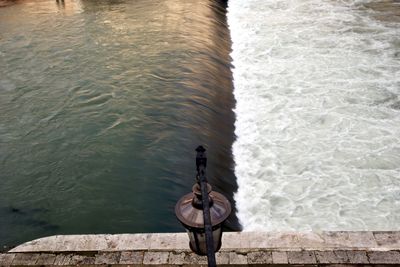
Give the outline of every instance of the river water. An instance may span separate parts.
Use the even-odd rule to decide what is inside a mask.
[[[208,148],[208,179],[215,189],[231,198],[237,187],[231,150],[234,137],[234,99],[229,55],[231,47],[229,32],[226,23],[226,2],[210,0],[156,0],[150,1],[98,0],[34,0],[6,1],[0,0],[0,23],[0,245],[13,245],[39,237],[57,234],[161,232],[184,231],[174,216],[174,205],[181,196],[190,191],[195,179],[195,147],[201,143]],[[228,229],[239,230],[234,212],[227,224]]]
[[[237,207],[237,215],[244,230],[400,230],[400,9],[398,1],[334,0],[231,0],[227,10],[225,1],[205,0],[102,0],[0,0],[0,244],[9,246],[38,237],[59,234],[163,232],[183,231],[174,216],[174,204],[194,183],[194,147],[203,143],[209,150],[209,179],[214,188],[228,196]],[[229,230],[241,230],[235,211],[226,224]]]
[[[239,191],[235,195],[239,218],[245,230],[400,230],[400,1],[333,0],[233,0],[229,3],[228,20],[233,44],[232,51],[236,106],[235,111],[237,116],[235,133],[237,137],[233,147]]]

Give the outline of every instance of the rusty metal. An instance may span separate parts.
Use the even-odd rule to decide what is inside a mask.
[[[177,203],[175,207],[175,212],[180,222],[189,227],[194,228],[204,228],[203,213],[202,209],[198,206],[198,202],[202,203],[201,202],[201,193],[199,185],[195,184],[193,187],[193,192],[187,194],[182,197]],[[211,199],[212,204],[210,208],[211,225],[219,225],[224,222],[229,215],[231,210],[231,206],[229,202],[227,202],[225,197],[221,194],[212,190],[210,185],[208,183],[209,199]]]

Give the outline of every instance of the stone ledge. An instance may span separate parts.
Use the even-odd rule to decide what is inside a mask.
[[[287,250],[299,251],[308,249],[317,250],[321,250],[337,248],[344,249],[373,249],[377,251],[382,250],[400,250],[400,232],[343,232],[309,232],[305,233],[297,232],[232,232],[224,233],[222,241],[222,246],[221,250],[244,249],[262,249],[267,248],[272,250],[285,248]],[[53,236],[37,239],[23,244],[14,248],[9,252],[33,252],[58,251],[62,252],[69,251],[97,251],[166,250],[188,250],[188,238],[186,233],[167,233],[163,234],[126,234],[104,235],[63,235]]]
[[[90,255],[86,253],[82,254],[78,252],[70,253],[31,253],[27,252],[19,253],[10,253],[0,254],[0,266],[94,266],[194,266],[203,266],[207,265],[207,258],[203,256],[199,256],[187,251],[173,251],[169,252],[163,251],[125,251],[121,252],[100,252]],[[316,250],[300,251],[281,251],[261,250],[253,251],[249,250],[247,253],[243,251],[239,252],[232,251],[218,252],[216,255],[217,264],[220,266],[230,265],[228,266],[333,266],[400,266],[400,251],[370,251],[366,252],[366,258],[362,257],[360,261],[354,261],[360,251],[344,250],[320,251]]]
[[[222,249],[216,254],[218,266],[354,266],[400,266],[400,232],[323,232],[319,233],[271,232],[258,233],[244,232],[236,232],[234,233],[224,233]],[[0,254],[0,266],[194,266],[207,266],[207,258],[196,255],[188,249],[188,237],[184,232],[175,234],[143,234],[54,236],[35,240],[21,245],[4,254]]]

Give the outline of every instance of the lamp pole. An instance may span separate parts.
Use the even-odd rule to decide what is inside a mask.
[[[207,186],[206,169],[207,159],[204,147],[200,146],[196,148],[197,155],[196,156],[196,162],[198,183],[200,183],[202,198],[203,213],[204,223],[204,227],[206,236],[207,258],[209,267],[215,267],[216,263],[214,247],[214,243],[212,233],[212,226],[211,222],[210,209],[209,196]]]
[[[192,192],[181,197],[175,205],[175,213],[178,219],[186,229],[189,237],[189,243],[190,249],[198,255],[207,256],[208,260],[208,266],[212,267],[216,266],[215,252],[221,248],[222,242],[223,223],[227,220],[231,211],[231,205],[228,199],[220,193],[213,191],[211,186],[207,182],[206,169],[207,163],[207,159],[204,147],[200,146],[196,148],[196,165],[197,169],[196,182],[192,188]]]

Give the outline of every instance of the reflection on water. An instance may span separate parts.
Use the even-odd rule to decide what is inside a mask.
[[[82,12],[82,5],[80,0],[64,0],[46,1],[40,0],[36,1],[28,0],[0,0],[0,7],[8,7],[12,5],[18,5],[17,9],[29,8],[31,12],[48,13],[57,13],[59,12],[65,15],[70,15]]]
[[[207,145],[209,152],[209,178],[215,189],[226,194],[232,201],[232,192],[236,191],[236,183],[232,168],[231,147],[233,140],[233,102],[229,54],[230,44],[223,1],[210,1],[154,0],[150,6],[147,1],[61,1],[19,1],[0,10],[0,163],[2,171],[0,175],[0,241],[5,244],[13,244],[40,236],[61,233],[103,233],[183,231],[174,216],[173,208],[178,198],[190,190],[194,180],[194,148],[199,144]],[[237,219],[233,215],[228,224],[229,229],[238,229]],[[22,215],[11,210],[28,211]]]
[[[56,0],[56,3],[59,10],[64,14],[69,15],[82,12],[82,10],[81,1],[77,0],[69,0],[71,1],[65,0]]]

